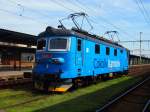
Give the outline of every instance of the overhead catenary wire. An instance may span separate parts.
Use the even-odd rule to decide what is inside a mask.
[[[55,0],[51,1],[55,3],[58,5],[71,11],[72,12],[77,12],[77,11],[70,8],[66,6],[62,3],[59,2]],[[107,20],[103,19],[104,22],[108,24],[109,23],[109,25],[110,25],[119,30],[125,33],[126,34],[128,33],[124,31],[123,31],[118,27],[109,22]],[[89,12],[84,9],[86,8],[87,10],[91,9],[89,10],[96,11],[92,9],[88,7],[87,7],[83,4],[82,4],[77,0],[76,1],[76,2],[82,5],[82,7],[86,7],[85,8],[81,8],[85,10],[83,11]],[[98,24],[100,24],[98,22],[94,21],[91,19],[90,19],[93,23]],[[100,26],[102,26],[106,28],[106,26],[102,25]],[[78,7],[80,8],[79,5]],[[83,6],[83,5],[84,5],[85,6]]]
[[[84,6],[85,5],[81,3],[77,0],[74,0],[76,4],[75,6],[81,9],[88,14],[89,12],[88,11],[88,7]],[[107,29],[109,28],[107,27],[106,26],[99,23],[95,21],[95,18],[91,16],[90,15],[88,19],[93,23],[97,25],[97,24]],[[71,2],[70,1],[70,3],[71,3]],[[72,4],[73,4],[73,3],[72,2]]]
[[[107,24],[108,24],[116,29],[120,31],[124,34],[129,36],[130,37],[135,37],[131,35],[127,32],[123,30],[119,27],[117,26],[113,23],[112,23],[105,18],[103,17],[99,17],[99,19],[100,19],[106,23]],[[85,4],[81,2],[78,0],[75,1],[82,5],[82,7],[84,7],[88,10],[93,12],[97,12],[95,10],[89,7]],[[98,21],[97,24],[99,24]]]
[[[106,23],[110,25],[115,28],[121,31],[121,32],[123,32],[124,34],[127,34],[129,36],[127,32],[114,25],[115,25],[110,22],[109,21],[101,17],[101,18]],[[67,9],[73,12],[78,12],[77,11],[72,9],[73,9],[65,6],[64,4],[55,0],[52,0],[52,2],[54,2],[55,4],[59,5],[59,6],[64,7],[65,9]],[[76,3],[78,3],[78,4],[76,4],[76,6],[84,10],[85,11],[88,9],[89,10],[89,7],[86,7],[86,5],[83,4],[82,2],[80,2],[79,0],[75,0],[76,1]],[[22,7],[28,8],[22,5],[22,4],[20,4],[12,0],[8,0],[11,1],[12,3],[22,6]],[[98,24],[98,22],[94,22],[92,21],[93,23]],[[90,8],[90,10],[96,11]],[[44,14],[41,13],[41,15],[44,15],[45,16]],[[103,25],[103,27],[105,27],[106,28],[106,26]],[[81,6],[78,5],[78,4],[81,4]],[[83,8],[81,6],[83,6],[84,5],[84,7]],[[40,12],[38,12],[39,14]],[[22,14],[19,14],[22,15]],[[85,7],[85,8],[84,7]],[[85,9],[86,8],[86,9]],[[48,17],[48,16],[47,17]],[[91,19],[90,19],[91,20]],[[131,37],[131,36],[130,37]],[[133,37],[133,36],[132,37]]]
[[[87,8],[89,10],[89,8],[88,7],[86,7],[86,5],[83,4],[81,2],[79,2],[79,0],[75,0],[77,4],[78,3],[78,4],[75,5],[78,6],[80,8],[80,6],[79,5],[82,5],[82,8],[81,9],[83,9],[85,12],[87,12]],[[95,24],[99,24],[98,22],[95,21],[93,21],[93,19],[90,19],[90,21]],[[101,24],[100,24],[103,27],[107,29],[107,27]],[[115,25],[112,24],[110,24],[113,25],[113,27],[115,27],[116,29],[119,29],[115,27]],[[119,37],[117,36],[118,40],[120,40]],[[93,10],[93,9],[90,9]],[[80,4],[78,5],[78,4]],[[95,10],[94,10],[95,11]]]
[[[106,18],[101,17],[99,18],[105,22],[105,23],[110,25],[116,29],[120,31],[124,34],[129,36],[129,38],[131,37],[135,37],[131,35],[127,32],[123,30],[117,26],[105,19]],[[54,2],[60,6],[65,8],[71,11],[72,12],[76,12],[76,10],[74,10],[64,5],[64,4],[57,1],[51,1]],[[82,3],[78,0],[75,1],[82,5],[83,8],[85,9],[86,8],[87,10],[91,10],[95,12],[95,10],[91,9],[91,8],[86,6],[86,5]],[[94,22],[95,24],[99,24],[99,22]],[[94,16],[93,18],[95,19]],[[90,20],[91,20],[91,19],[90,18]],[[93,22],[93,21],[92,20],[92,22]],[[106,28],[106,27],[105,26],[105,28]],[[119,38],[119,40],[120,40],[120,39]],[[85,8],[84,8],[84,7],[85,7]]]
[[[67,0],[67,2],[68,2],[78,8],[82,10],[80,11],[86,12],[84,13],[88,13],[86,9],[85,9],[81,6],[79,5],[81,4],[77,4],[79,3],[75,1],[77,0],[74,0],[74,3],[73,0]],[[71,2],[69,2],[69,1],[70,1]]]
[[[142,0],[139,0],[139,1],[141,4],[146,15],[149,20],[150,20],[150,16],[145,7]]]
[[[28,10],[30,11],[41,15],[45,17],[49,18],[51,17],[47,14],[42,13],[36,10],[24,5],[13,0],[7,0],[12,3],[13,3],[13,4],[23,8],[25,10],[23,11]],[[19,14],[22,15],[24,14]]]
[[[48,16],[42,13],[36,12],[36,10],[29,8],[29,7],[17,2],[13,1],[14,0],[9,0],[10,2],[24,9],[26,9],[32,11],[33,11],[40,14],[41,15],[45,16],[49,18]],[[65,6],[65,5],[60,2],[53,0],[54,1],[50,1],[62,7],[71,11],[72,12],[77,12],[77,11]],[[20,13],[20,17],[21,16],[24,14]],[[89,21],[87,19],[86,17],[86,19],[89,24]],[[83,22],[82,23],[83,25]],[[91,27],[91,24],[90,25]]]
[[[3,12],[11,14],[16,16],[21,17],[25,19],[26,19],[39,23],[43,23],[41,24],[46,25],[50,23],[43,21],[40,19],[41,20],[37,19],[33,18],[34,17],[25,16],[23,13],[26,9],[31,10],[35,12],[40,14],[40,12],[37,12],[33,9],[28,8],[30,7],[25,6],[20,3],[17,2],[13,0],[8,0],[8,1],[17,6],[21,7],[23,9],[22,13],[18,14],[19,13],[11,11],[4,9],[0,8],[0,11]],[[46,16],[46,15],[43,14],[43,16]],[[48,17],[49,16],[47,16],[47,17]]]
[[[150,25],[150,22],[148,18],[150,17],[147,15],[147,11],[146,13],[142,2],[137,0],[134,0],[138,8],[141,13],[142,17],[143,16],[146,23],[146,24]],[[141,7],[140,5],[141,3]]]
[[[87,6],[83,3],[78,0],[75,0],[79,5],[83,7],[83,9],[88,10],[90,9],[90,11],[94,12],[93,11],[95,12],[95,9],[91,9],[90,7]]]
[[[78,13],[79,12],[75,10],[66,6],[62,3],[55,0],[52,1],[52,2],[64,8],[69,10],[70,11],[74,13]],[[86,16],[85,19],[91,28],[90,30],[94,28],[93,27],[90,22],[88,18]],[[82,27],[83,23],[84,18],[83,20],[82,18],[81,25],[80,27]],[[81,9],[80,12],[82,13]],[[66,17],[65,19],[67,19]],[[79,23],[75,23],[77,24]],[[78,6],[78,8],[79,8],[79,7]],[[62,20],[63,20],[63,19],[62,18]],[[79,26],[80,25],[78,25],[78,26]]]
[[[85,8],[87,7],[83,7],[78,1],[74,0],[74,2],[73,2],[70,0],[70,2],[69,3],[77,7],[83,11],[88,14],[89,13],[87,9]],[[88,21],[89,19],[91,23],[92,21],[92,23],[100,26],[106,29],[110,29],[104,25],[101,24],[95,21],[95,20],[96,19],[91,16],[89,16]],[[74,5],[74,3],[75,3],[75,4]],[[94,30],[94,27],[93,28]]]
[[[39,22],[43,24],[48,24],[45,22],[43,22],[33,18],[27,16],[21,15],[11,11],[3,9],[0,8],[0,11],[3,12],[11,14],[19,17],[24,17],[22,18],[26,19],[39,23]]]
[[[62,3],[59,2],[55,0],[52,0],[54,1],[50,1],[60,6],[61,7],[62,7],[69,10],[69,11],[74,13],[79,12],[75,10],[66,6]],[[97,24],[99,24],[97,22],[90,18],[88,18],[92,23]],[[81,7],[76,4],[75,6],[79,8],[81,8]],[[107,28],[106,26],[100,24],[102,27]],[[82,9],[87,13],[86,9],[82,8]],[[72,4],[71,1],[70,4]],[[82,12],[82,11],[81,10],[81,12]]]
[[[90,7],[87,7],[86,5],[79,1],[79,0],[75,0],[76,1],[76,3],[79,3],[74,6],[77,6],[79,8],[83,9],[85,11],[87,12],[86,10],[92,10],[92,11],[96,11],[92,9]],[[115,25],[104,18],[101,17],[102,20],[106,23],[119,30],[120,31],[129,36],[128,34],[129,33],[121,29],[122,29]],[[78,12],[75,10],[64,5],[63,3],[60,2],[55,0],[52,0],[52,2],[54,2],[55,4],[59,5],[59,6],[64,7],[65,9],[67,9],[73,12]],[[20,4],[12,0],[8,0],[12,2],[15,4],[19,5]],[[93,23],[98,24],[98,22],[96,21],[93,22],[93,20],[91,18],[90,21],[92,21]],[[21,3],[20,6],[27,8],[24,6]],[[106,26],[103,25],[100,25],[106,28]],[[84,7],[80,7],[84,5]],[[131,34],[130,37],[131,37]],[[78,4],[80,4],[78,5]],[[79,5],[81,5],[79,6]],[[87,8],[85,9],[85,8]],[[132,37],[134,37],[132,36]],[[47,16],[48,17],[48,16]]]
[[[52,2],[66,9],[67,9],[72,12],[76,13],[77,11],[65,6],[65,5],[60,2],[59,2],[55,0],[49,0]]]
[[[69,10],[71,12],[76,13],[77,11],[66,6],[62,3],[59,2],[55,0],[52,0],[54,1],[50,1],[64,8]],[[99,22],[94,21],[93,18],[87,18],[89,19],[87,22],[89,23],[89,20],[92,22],[93,23],[97,25],[98,24],[103,27],[107,29],[109,29],[107,27],[103,25],[98,23]],[[87,10],[83,7],[82,9],[87,13],[89,12],[87,11],[85,11]],[[81,7],[76,4],[76,7],[80,8]],[[73,5],[75,5],[71,3],[71,2],[69,3]],[[82,24],[82,23],[81,22],[81,24]],[[91,27],[91,24],[90,25]]]
[[[76,10],[73,10],[74,9],[69,8],[63,4],[56,1],[51,1],[64,8],[69,10],[69,11],[71,11],[71,12],[78,12]],[[99,23],[93,20],[93,17],[90,17],[88,18],[93,23],[97,25],[99,24],[101,26],[105,28],[108,29],[109,28],[101,24],[99,24]],[[84,12],[88,13],[88,11],[86,11],[86,9],[83,7],[81,8],[81,6],[78,6],[78,4],[76,4],[75,6],[85,11]],[[70,2],[70,4],[74,5],[73,3]],[[78,3],[78,2],[77,2]]]

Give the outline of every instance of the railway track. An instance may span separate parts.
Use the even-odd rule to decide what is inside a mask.
[[[12,72],[13,73],[9,72],[7,75],[7,71],[6,73],[3,73],[6,75],[2,75],[0,72],[0,86],[1,88],[6,87],[10,87],[8,86],[22,84],[31,83],[32,81],[32,76],[31,72],[24,72],[24,74],[15,74]],[[133,65],[135,66],[130,66],[129,69],[129,74],[127,75],[134,75],[136,76],[139,72],[148,71],[146,70],[150,69],[150,65]]]
[[[54,95],[56,94],[45,94],[47,95],[35,97],[27,100],[25,101],[18,102],[15,104],[11,104],[11,105],[0,108],[0,110],[5,110],[16,107],[27,104],[32,102],[37,101],[41,99],[45,99]],[[146,112],[146,111],[149,107],[149,106],[148,102],[146,106],[146,103],[143,104],[143,110],[145,107],[145,111],[142,112]],[[143,71],[140,73],[144,74],[146,72]],[[148,81],[150,78],[150,77],[147,79]],[[149,84],[148,88],[150,86]],[[96,111],[99,112],[99,110]],[[123,111],[121,109],[121,111],[121,112]],[[116,112],[118,111],[113,111]],[[112,110],[111,112],[113,112]],[[43,94],[43,93],[42,92],[42,94]],[[109,112],[109,111],[108,110],[108,112]],[[130,112],[130,111],[129,110],[129,112]],[[138,111],[137,110],[137,112],[138,112]],[[120,111],[119,111],[119,112],[120,112]]]
[[[150,112],[150,106],[149,108],[150,104],[150,76],[147,77],[141,82],[136,85],[125,92],[123,93],[119,96],[110,101],[102,107],[101,108],[96,110],[96,112]]]
[[[33,102],[43,99],[45,99],[52,96],[57,95],[52,93],[53,92],[49,93],[41,91],[38,91],[34,90],[32,86],[33,86],[33,85],[29,83],[28,85],[20,85],[22,86],[19,85],[19,88],[23,86],[26,86],[24,88],[28,91],[30,91],[28,95],[28,93],[24,92],[23,93],[15,94],[16,96],[20,95],[23,96],[27,96],[27,98],[29,94],[29,97],[29,98],[23,100],[15,103],[12,103],[12,104],[0,107],[0,112],[1,112],[1,110],[5,112],[5,110],[16,107],[20,106]],[[18,87],[14,86],[11,88],[14,89],[14,90],[18,88]],[[13,96],[15,97],[14,94]]]
[[[40,100],[41,99],[45,99],[51,96],[52,95],[45,95],[47,96],[42,96],[30,99],[30,100],[25,101],[11,105],[1,108],[0,109],[1,110],[3,110],[16,107],[19,106],[29,103]],[[1,112],[1,111],[0,110],[0,112]]]
[[[142,112],[150,112],[150,100],[148,100],[143,109]]]
[[[19,85],[23,84],[30,83],[32,82],[32,76],[31,72],[26,72],[22,73],[14,72],[10,73],[12,72],[5,72],[7,73],[3,72],[0,72],[0,86],[1,88],[6,87],[8,87],[12,85],[16,85],[21,84]]]

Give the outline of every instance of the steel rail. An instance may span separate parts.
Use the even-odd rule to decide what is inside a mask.
[[[95,112],[102,112],[107,108],[113,104],[120,99],[128,94],[134,90],[138,87],[145,83],[146,81],[150,80],[150,76],[135,86],[128,90],[124,93],[117,97],[112,100],[104,105],[104,106],[96,110]]]
[[[150,106],[150,100],[148,100],[143,109],[142,112],[149,112],[147,111],[149,104]]]

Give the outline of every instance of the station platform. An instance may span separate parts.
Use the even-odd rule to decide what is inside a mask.
[[[6,71],[0,72],[0,85],[5,85],[10,83],[14,84],[15,82],[15,84],[19,82],[19,83],[28,82],[26,81],[31,81],[32,79],[32,73],[31,75],[32,71],[30,70],[23,70],[21,71]]]
[[[23,70],[21,71],[0,71],[0,77],[13,76],[23,75],[25,71],[26,72],[33,72],[30,70]]]

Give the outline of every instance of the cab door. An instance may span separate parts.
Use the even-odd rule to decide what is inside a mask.
[[[77,38],[76,45],[76,63],[78,74],[81,74],[83,63],[83,39],[79,38]]]

